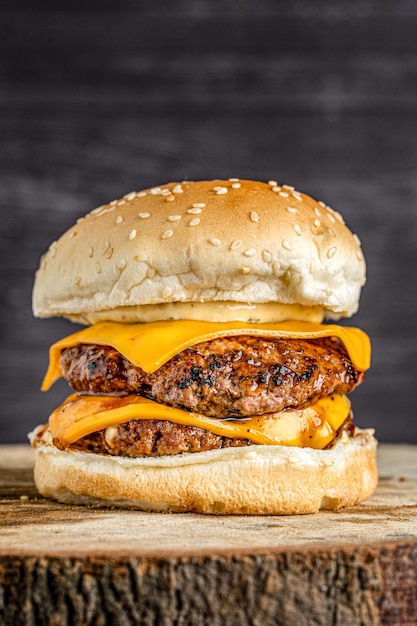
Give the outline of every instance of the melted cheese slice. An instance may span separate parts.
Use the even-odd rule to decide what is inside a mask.
[[[363,372],[370,367],[370,338],[358,328],[346,327],[308,322],[290,321],[275,323],[250,324],[242,322],[229,322],[223,323],[186,320],[175,321],[160,321],[143,324],[126,324],[111,322],[103,322],[93,325],[62,339],[50,347],[49,367],[42,385],[42,390],[47,390],[62,374],[59,359],[62,350],[81,344],[93,344],[111,346],[117,350],[132,363],[146,372],[152,373],[177,354],[187,348],[202,342],[225,336],[248,335],[269,338],[314,339],[326,337],[335,337],[341,340],[345,347],[355,368]]]
[[[350,403],[346,396],[334,394],[303,410],[292,410],[239,420],[209,418],[200,414],[166,406],[144,398],[133,395],[116,397],[73,394],[50,415],[49,426],[53,438],[65,446],[91,433],[135,419],[144,420],[148,419],[167,420],[179,424],[201,428],[226,437],[249,439],[257,444],[295,446],[322,449],[334,438],[337,430],[350,413]]]

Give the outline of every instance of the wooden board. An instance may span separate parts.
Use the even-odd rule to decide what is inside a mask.
[[[33,453],[27,446],[0,446],[0,623],[103,623],[128,624],[132,623],[237,624],[414,624],[417,613],[417,448],[412,446],[383,446],[379,450],[380,483],[376,494],[364,503],[351,509],[308,516],[278,517],[215,517],[187,514],[149,514],[132,511],[104,510],[61,505],[38,496],[32,479]]]

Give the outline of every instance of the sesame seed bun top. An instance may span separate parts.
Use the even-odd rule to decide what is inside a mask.
[[[89,213],[53,243],[43,257],[36,275],[33,296],[33,312],[38,317],[63,316],[86,323],[109,320],[133,322],[175,318],[190,319],[261,321],[279,321],[286,318],[309,319],[319,321],[325,317],[333,319],[351,315],[357,310],[361,288],[365,282],[365,263],[358,238],[345,226],[340,214],[287,185],[231,179],[226,180],[173,183],[129,194]]]

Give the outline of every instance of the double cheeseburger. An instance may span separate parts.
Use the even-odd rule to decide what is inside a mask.
[[[36,275],[33,298],[35,316],[64,316],[87,327],[53,344],[43,390],[63,376],[74,391],[30,437],[36,450],[35,480],[41,494],[64,502],[128,507],[153,511],[190,511],[220,514],[297,514],[352,505],[369,496],[377,485],[374,431],[355,428],[347,395],[361,382],[370,363],[370,342],[360,329],[325,323],[355,313],[365,277],[365,264],[359,241],[334,210],[287,185],[233,179],[225,180],[173,183],[129,194],[89,213],[50,246]]]

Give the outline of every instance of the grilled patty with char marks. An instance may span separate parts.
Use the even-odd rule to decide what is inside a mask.
[[[188,348],[172,358],[155,372],[150,374],[135,366],[112,347],[82,344],[62,351],[61,360],[63,376],[76,391],[100,394],[133,393],[150,398],[158,402],[213,417],[244,417],[279,411],[289,408],[304,408],[333,393],[345,394],[353,390],[362,380],[363,374],[354,368],[346,350],[340,341],[329,337],[318,339],[273,339],[250,336],[234,336],[214,339]]]
[[[251,440],[242,438],[232,438],[219,435],[197,427],[178,424],[163,420],[131,420],[127,422],[106,428],[86,436],[71,444],[64,444],[58,440],[54,441],[54,445],[63,450],[68,449],[99,454],[135,458],[169,456],[189,452],[193,453],[232,447],[242,447],[255,445]],[[336,438],[343,430],[349,436],[353,436],[355,428],[350,414],[336,433]],[[335,441],[331,441],[325,448],[331,448]]]

